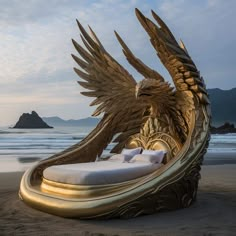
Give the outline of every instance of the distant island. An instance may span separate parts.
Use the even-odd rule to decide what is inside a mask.
[[[22,129],[36,129],[41,128],[39,129],[46,128],[53,128],[53,127],[48,125],[35,111],[32,111],[30,115],[30,113],[23,113],[20,117],[16,124],[13,128]]]
[[[68,126],[81,126],[88,127],[95,126],[99,123],[100,119],[101,118],[86,117],[88,118],[78,119],[73,119],[65,120],[57,116],[52,116],[54,117],[42,117],[42,118],[46,123],[55,127]]]
[[[213,127],[212,125],[211,129],[211,133],[214,134],[223,134],[232,133],[236,133],[236,129],[234,125],[235,124],[229,124],[231,123],[227,122],[223,125],[218,127]]]

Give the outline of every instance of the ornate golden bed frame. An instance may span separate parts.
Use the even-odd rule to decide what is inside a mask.
[[[81,37],[86,50],[73,40],[74,45],[80,56],[71,55],[81,68],[74,71],[84,80],[78,83],[89,91],[81,93],[96,98],[90,105],[98,105],[93,115],[104,114],[99,124],[83,141],[41,162],[25,172],[21,182],[19,196],[30,206],[46,212],[65,217],[75,217],[88,219],[95,218],[134,217],[143,214],[149,214],[159,211],[176,209],[190,206],[196,199],[201,164],[209,142],[210,106],[207,93],[203,79],[189,55],[183,43],[178,44],[171,32],[162,20],[152,11],[153,16],[157,23],[155,24],[136,9],[138,19],[150,38],[151,43],[155,49],[159,58],[170,74],[173,79],[175,90],[169,83],[165,82],[161,75],[147,66],[133,54],[117,33],[117,37],[129,62],[145,78],[137,84],[134,79],[104,48],[94,32],[90,29],[91,37],[78,21]],[[140,178],[120,183],[103,185],[77,185],[65,184],[48,180],[43,177],[43,170],[52,165],[57,165],[90,162],[95,161],[96,157],[101,155],[103,151],[112,140],[117,143],[112,152],[119,153],[125,147],[132,148],[137,146],[146,149],[164,149],[168,151],[162,167],[154,172]]]

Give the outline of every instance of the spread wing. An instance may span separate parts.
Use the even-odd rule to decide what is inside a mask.
[[[119,144],[113,151],[118,151],[122,146],[130,135],[138,132],[142,123],[143,115],[146,109],[144,104],[136,101],[135,94],[135,89],[136,83],[133,77],[107,52],[91,28],[90,27],[91,36],[87,33],[80,23],[77,21],[81,34],[81,38],[87,50],[86,50],[74,40],[72,40],[74,45],[80,56],[80,58],[74,55],[71,55],[80,67],[80,68],[74,68],[75,71],[83,81],[78,81],[78,83],[89,91],[82,92],[83,95],[96,98],[91,104],[92,106],[97,105],[96,109],[92,116],[97,116],[104,112],[104,117],[99,125],[101,127],[108,122],[109,136],[112,137],[117,133],[121,133],[116,140]],[[107,141],[102,144],[102,150],[107,146]]]
[[[188,125],[190,125],[190,120],[189,113],[193,108],[193,97],[199,100],[199,102],[207,104],[209,102],[206,89],[203,78],[200,75],[200,73],[189,55],[187,50],[182,41],[178,44],[175,38],[169,29],[166,25],[156,13],[152,11],[152,15],[158,24],[154,24],[152,21],[147,18],[136,8],[136,14],[141,24],[150,37],[150,40],[153,46],[156,50],[159,58],[170,74],[172,78],[176,88],[176,98],[177,106],[182,112],[185,118]]]
[[[141,74],[146,78],[152,78],[163,82],[164,80],[164,78],[156,71],[150,68],[141,61],[141,59],[137,58],[131,51],[119,35],[115,30],[115,34],[123,49],[123,52],[127,59],[130,64]]]

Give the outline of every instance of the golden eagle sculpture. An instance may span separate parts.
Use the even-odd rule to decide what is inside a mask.
[[[145,79],[137,83],[131,74],[117,62],[105,49],[90,27],[90,35],[78,21],[83,46],[72,40],[79,56],[71,55],[79,67],[74,69],[81,79],[78,83],[87,90],[82,95],[95,98],[90,105],[97,107],[93,115],[97,116],[103,114],[102,119],[94,130],[79,143],[47,159],[40,162],[26,172],[22,178],[19,196],[28,204],[33,207],[46,212],[65,217],[75,217],[87,219],[96,218],[133,217],[143,214],[150,214],[158,211],[171,210],[190,206],[196,199],[201,164],[209,142],[210,110],[210,105],[204,81],[182,41],[178,43],[169,29],[159,16],[152,12],[155,23],[146,17],[136,8],[137,18],[150,38],[151,43],[161,61],[173,79],[174,88],[157,72],[146,65],[134,55],[118,34],[115,33],[118,40],[128,61]],[[80,185],[57,182],[45,178],[44,171],[49,167],[61,165],[94,162],[111,142],[116,143],[111,153],[120,153],[123,148],[130,148],[141,147],[145,149],[155,150],[164,149],[167,153],[160,168],[141,177],[116,183],[103,185]]]

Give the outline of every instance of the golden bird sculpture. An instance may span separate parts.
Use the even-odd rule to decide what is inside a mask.
[[[81,35],[83,46],[72,40],[73,44],[79,55],[71,55],[80,68],[73,68],[81,79],[78,83],[88,91],[80,92],[87,97],[95,97],[90,106],[98,106],[92,116],[103,115],[100,122],[92,132],[79,143],[47,159],[40,162],[25,173],[21,181],[20,196],[26,203],[36,208],[47,212],[65,217],[96,218],[131,217],[166,210],[170,210],[190,206],[196,199],[199,178],[200,167],[209,142],[210,110],[210,105],[204,81],[182,41],[179,44],[167,26],[156,13],[152,12],[153,17],[157,23],[153,22],[136,9],[137,18],[149,36],[152,45],[161,61],[173,79],[174,88],[157,72],[146,65],[134,55],[118,34],[115,32],[117,38],[129,63],[145,78],[137,83],[131,74],[118,63],[105,49],[91,28],[89,34],[77,20]],[[112,141],[116,143],[111,153],[120,153],[124,147],[128,148],[141,147],[145,149],[165,149],[167,153],[163,167],[151,174],[138,179],[113,185],[95,187],[91,186],[82,187],[50,182],[43,177],[43,172],[48,166],[89,162],[94,162],[102,153],[107,146]]]

